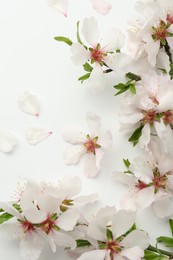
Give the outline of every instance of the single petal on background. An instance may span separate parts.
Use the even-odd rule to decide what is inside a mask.
[[[27,129],[25,135],[26,140],[28,144],[35,145],[43,141],[49,137],[52,133],[52,132],[46,130],[41,128],[31,127]]]
[[[19,96],[18,101],[18,107],[24,112],[31,115],[38,116],[39,116],[39,114],[40,110],[38,101],[36,97],[36,96],[33,95],[27,91],[26,91],[21,95]]]
[[[16,146],[17,142],[16,138],[14,134],[6,130],[0,130],[0,150],[5,153],[8,153],[14,150],[15,146]]]
[[[108,1],[104,0],[91,0],[93,7],[97,12],[103,15],[104,15],[108,14],[112,7],[110,3]]]
[[[66,18],[67,17],[68,5],[68,0],[48,0],[48,5],[52,8],[63,14]]]

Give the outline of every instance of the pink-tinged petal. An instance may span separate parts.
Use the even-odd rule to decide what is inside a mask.
[[[115,171],[117,172],[115,172],[112,174],[112,178],[113,180],[129,186],[135,186],[136,182],[136,179],[133,175],[129,174],[128,175],[120,172]]]
[[[20,219],[22,218],[21,214],[8,202],[7,203],[1,202],[0,203],[0,208],[4,210],[6,212]]]
[[[58,192],[63,194],[64,193],[67,199],[72,199],[72,198],[80,193],[82,186],[81,179],[79,177],[75,176],[68,176],[70,175],[66,176],[59,182],[58,188]]]
[[[79,211],[78,213],[77,209],[68,209],[68,210],[62,213],[59,217],[57,223],[58,226],[65,231],[72,231],[77,223],[78,220],[80,216]]]
[[[36,232],[31,232],[33,233],[26,232],[28,233],[25,233],[20,242],[20,249],[21,255],[24,259],[29,260],[34,260],[38,259],[41,253],[43,246],[43,242],[44,242],[41,238]]]
[[[63,14],[66,18],[67,17],[68,5],[68,0],[48,0],[48,5],[52,8]]]
[[[142,130],[142,134],[139,140],[139,147],[142,149],[146,148],[144,149],[146,149],[150,141],[150,137],[151,133],[150,124],[146,124],[143,128]]]
[[[98,64],[96,64],[91,73],[89,78],[87,82],[88,86],[89,89],[92,94],[96,94],[100,93],[105,89],[107,82],[107,78],[105,73],[103,73],[103,71],[100,65]]]
[[[81,196],[74,199],[74,203],[77,204],[85,204],[85,205],[89,203],[93,203],[98,200],[98,194],[90,194],[92,195]]]
[[[25,137],[28,144],[35,145],[43,141],[49,137],[52,133],[52,132],[46,130],[41,128],[31,127],[26,130]]]
[[[1,225],[0,226],[0,231],[2,235],[3,233],[3,236],[9,240],[18,239],[20,238],[23,233],[23,228],[21,224],[17,223],[13,223],[9,221],[7,222],[6,222]]]
[[[93,113],[89,112],[86,117],[86,119],[90,133],[93,138],[98,135],[101,125],[101,117],[100,117]]]
[[[47,219],[47,213],[45,211],[39,210],[37,209],[39,208],[31,208],[33,209],[28,209],[24,211],[23,210],[23,214],[28,221],[32,223],[37,224],[41,223]]]
[[[89,51],[85,49],[85,47],[79,43],[73,43],[71,47],[71,54],[72,54],[71,58],[72,62],[76,65],[82,65],[84,64],[90,59],[91,55]]]
[[[97,12],[103,15],[104,15],[108,14],[112,7],[110,3],[108,1],[104,0],[91,0],[93,7]]]
[[[153,177],[153,171],[150,165],[145,158],[139,157],[138,157],[134,159],[134,163],[130,165],[130,170],[134,173],[135,177],[146,183],[150,183]]]
[[[133,259],[137,260],[141,260],[144,255],[144,250],[143,250],[139,247],[138,246],[134,246],[134,247],[126,249],[123,249],[119,254],[124,257],[126,258],[124,259],[135,260]]]
[[[75,126],[70,125],[66,127],[63,132],[63,137],[66,142],[73,144],[83,144],[85,142],[86,138],[86,134],[84,134],[79,128]]]
[[[94,251],[86,252],[80,256],[77,260],[93,260],[95,259],[100,260],[104,260],[107,252],[106,250],[92,250]]]
[[[170,217],[173,213],[173,205],[172,198],[164,198],[159,200],[158,200],[154,202],[153,207],[154,211],[158,217],[163,218]]]
[[[121,211],[119,211],[113,216],[111,230],[113,234],[114,238],[118,238],[119,237],[125,233],[131,228],[135,221],[135,216],[137,215],[133,212]]]
[[[111,131],[107,130],[104,136],[100,138],[99,137],[99,141],[98,139],[99,143],[101,146],[102,147],[107,149],[112,146],[113,141],[113,137]]]
[[[85,39],[92,47],[96,47],[99,40],[99,36],[98,25],[96,19],[93,17],[89,18],[85,18],[83,24],[82,29],[82,33]]]
[[[18,103],[18,107],[24,112],[31,115],[35,116],[39,116],[40,110],[38,101],[36,97],[27,91],[26,91],[21,95],[19,96]]]
[[[137,246],[141,248],[142,249],[146,249],[149,245],[149,238],[148,234],[143,231],[137,230],[135,230],[130,233],[120,242],[121,246],[126,247],[124,248],[129,248]]]
[[[118,204],[118,209],[121,210],[131,211],[135,211],[137,210],[137,206],[135,202],[134,196],[135,196],[136,191],[135,189],[131,189],[130,191],[122,196],[119,203]]]
[[[100,168],[97,168],[96,163],[96,156],[94,154],[90,153],[88,154],[87,155],[84,161],[84,173],[87,178],[93,178],[97,176],[100,170]]]
[[[48,196],[44,197],[42,197],[38,199],[38,205],[39,209],[43,211],[48,214],[58,213],[60,212],[59,208],[61,204],[61,200],[54,197]]]
[[[106,36],[103,40],[101,44],[103,46],[103,50],[107,52],[109,52],[119,50],[124,46],[125,42],[125,36],[120,30],[113,28],[112,30],[108,32]]]
[[[0,151],[4,152],[5,153],[9,153],[13,151],[15,149],[17,142],[16,138],[14,134],[8,131],[2,130],[0,130]]]
[[[54,241],[56,245],[62,247],[67,248],[71,248],[73,251],[76,247],[76,242],[74,238],[69,235],[59,231],[60,232],[52,232],[50,235]]]
[[[139,208],[143,209],[148,207],[153,203],[155,199],[154,192],[154,187],[148,187],[146,188],[145,188],[141,190],[139,190],[136,194],[135,201]]]
[[[85,152],[84,146],[80,145],[74,145],[76,146],[71,146],[67,147],[63,154],[64,160],[67,165],[77,164],[82,156]]]

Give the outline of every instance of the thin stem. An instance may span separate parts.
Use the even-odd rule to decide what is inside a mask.
[[[150,245],[149,246],[147,249],[148,250],[154,252],[163,254],[170,257],[169,258],[169,259],[173,259],[173,253],[169,252],[164,250],[158,249],[157,248]]]
[[[170,64],[170,72],[169,73],[172,80],[173,78],[173,73],[172,75],[173,71],[172,72],[173,68],[173,61],[171,52],[170,47],[167,41],[166,40],[166,45],[164,47],[165,51],[169,58]]]

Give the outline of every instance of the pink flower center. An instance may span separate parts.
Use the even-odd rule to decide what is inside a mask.
[[[153,180],[153,186],[157,189],[162,189],[163,188],[164,190],[166,182],[166,177],[164,176],[157,176],[159,177],[155,177]]]
[[[169,110],[169,111],[164,112],[164,114],[163,119],[166,124],[168,124],[173,123],[173,112]]]
[[[42,230],[48,234],[49,234],[51,230],[55,227],[55,221],[53,221],[49,216],[45,221],[41,223],[41,226]]]
[[[106,241],[106,249],[109,250],[110,250],[110,256],[111,260],[114,260],[114,255],[121,251],[121,246],[117,243],[119,242],[115,241],[111,240],[113,241]]]
[[[151,99],[154,104],[159,105],[159,101],[157,100],[156,96],[150,96],[149,98]]]
[[[95,62],[102,62],[104,58],[105,54],[103,51],[96,47],[95,49],[91,49],[91,60],[93,60]]]
[[[98,150],[101,146],[97,143],[98,139],[98,137],[91,138],[88,134],[87,136],[87,140],[84,144],[85,148],[87,153],[93,153],[95,156],[96,150],[97,148]]]
[[[169,14],[167,16],[167,21],[171,24],[173,24],[173,15]]]
[[[27,221],[23,221],[22,223],[21,221],[24,231],[24,233],[31,231],[34,231],[35,229],[33,224]]]
[[[139,180],[138,182],[139,183],[135,185],[136,188],[140,190],[144,189],[145,188],[149,186],[145,183]]]
[[[156,112],[152,110],[148,110],[150,111],[145,111],[143,112],[144,116],[144,120],[143,118],[144,123],[149,123],[150,124],[154,123],[156,114]]]

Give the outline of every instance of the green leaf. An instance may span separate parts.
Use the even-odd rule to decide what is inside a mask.
[[[91,246],[91,243],[89,241],[85,240],[76,240],[77,246],[78,247],[87,247]]]
[[[141,80],[141,77],[140,76],[130,72],[126,74],[126,77],[132,80],[139,81]]]
[[[136,94],[136,88],[134,84],[130,84],[129,87],[130,90],[132,94]]]
[[[70,46],[71,46],[73,42],[68,38],[61,36],[57,36],[53,38],[57,41],[62,42],[63,42]]]
[[[169,219],[169,223],[172,234],[173,237],[173,220],[171,219]]]
[[[130,162],[128,159],[123,159],[123,161],[125,165],[127,168],[128,169],[131,163]]]
[[[90,64],[86,62],[83,66],[85,71],[90,72],[92,72],[93,68]]]
[[[119,95],[123,93],[129,89],[129,86],[126,86],[124,87],[119,91],[115,94],[115,96]]]
[[[121,89],[127,86],[125,85],[127,84],[120,83],[119,84],[114,86],[115,89]]]
[[[14,216],[6,212],[0,215],[0,224],[1,224],[9,220],[14,217]]]
[[[83,44],[80,37],[79,30],[79,24],[80,22],[78,20],[77,25],[77,39],[79,43],[83,45]]]
[[[13,204],[13,206],[19,213],[23,213],[22,212],[21,208],[19,204]]]
[[[83,81],[88,79],[89,78],[91,73],[88,73],[84,75],[77,79],[82,82],[80,83],[83,83]]]
[[[165,260],[170,259],[165,256],[161,255],[160,255],[156,253],[146,250],[145,251],[144,259],[149,260]]]
[[[107,228],[106,233],[107,231],[107,239],[110,241],[112,241],[113,237],[112,231]]]
[[[128,141],[133,143],[134,146],[137,144],[142,134],[142,130],[144,126],[145,125],[141,125],[140,127],[135,130],[131,136]]]
[[[0,213],[3,212],[5,211],[2,209],[0,209]]]
[[[162,243],[167,247],[173,248],[173,238],[161,236],[157,238],[157,243]]]

